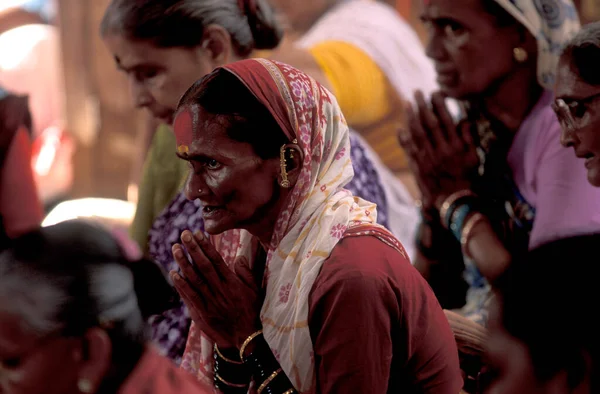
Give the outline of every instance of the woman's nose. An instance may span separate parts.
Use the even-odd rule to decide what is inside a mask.
[[[130,91],[136,108],[144,108],[149,106],[152,101],[152,97],[146,88],[141,84],[136,81],[132,78],[130,82]]]
[[[425,50],[427,57],[435,61],[437,60],[439,61],[444,58],[444,49],[439,36],[434,30],[430,30],[428,35]]]
[[[575,137],[573,132],[569,127],[565,125],[561,125],[562,132],[561,133],[560,140],[561,144],[565,147],[572,147],[575,143]]]
[[[193,201],[200,198],[208,192],[208,189],[205,182],[201,178],[201,176],[190,171],[185,186],[184,191],[185,195],[188,200]]]

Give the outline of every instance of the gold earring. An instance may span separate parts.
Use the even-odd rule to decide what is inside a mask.
[[[513,49],[513,55],[515,60],[519,63],[524,63],[528,58],[528,54],[526,50],[520,47],[517,47]]]
[[[293,152],[294,152],[291,148],[290,150],[290,158],[294,158]],[[294,144],[297,144],[297,139],[295,139],[291,142]]]
[[[77,385],[80,392],[85,394],[89,394],[93,393],[93,386],[91,381],[87,379],[81,378],[83,379],[79,379]]]
[[[285,149],[286,145],[284,143],[280,149],[280,167],[282,179],[281,184],[280,182],[281,187],[285,188],[289,188],[290,187],[290,183],[288,179],[287,169],[286,166]]]

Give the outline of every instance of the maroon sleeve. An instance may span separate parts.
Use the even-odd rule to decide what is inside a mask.
[[[405,257],[376,238],[367,236],[346,238],[337,245],[329,259],[325,262],[309,298],[309,325],[313,342],[318,391],[322,394],[345,393],[362,393],[383,394],[389,392],[441,394],[457,394],[462,386],[455,341],[446,318],[433,293],[425,281]]]
[[[393,294],[376,278],[357,277],[342,280],[332,286],[323,294],[316,292],[313,297],[320,299],[314,303],[310,326],[312,334],[318,386],[318,392],[323,394],[336,393],[361,393],[384,394],[387,390],[392,358],[391,321],[389,309],[393,307]]]

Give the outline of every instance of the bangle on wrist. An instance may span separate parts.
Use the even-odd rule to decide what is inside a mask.
[[[243,384],[232,383],[227,381],[217,374],[215,376],[215,380],[219,382],[224,384],[229,387],[240,388],[245,388],[249,386],[249,383]]]
[[[473,207],[469,204],[463,204],[456,207],[453,212],[450,219],[448,228],[454,236],[456,240],[460,242],[462,237],[462,232],[465,222],[471,215],[474,211]]]
[[[486,217],[480,213],[475,213],[467,219],[462,230],[460,240],[463,253],[464,256],[473,259],[469,251],[468,245],[473,235],[473,230],[476,226],[478,224],[486,219]]]
[[[458,204],[466,199],[472,199],[477,196],[470,190],[466,189],[451,194],[451,195],[445,198],[441,204],[439,211],[440,220],[442,221],[442,225],[447,229],[449,228],[451,217],[454,210],[461,204]]]
[[[243,360],[234,360],[225,356],[220,350],[216,344],[214,346],[214,350],[215,354],[219,357],[224,361],[231,364],[242,365],[243,365]]]
[[[215,386],[220,386],[225,385],[232,388],[236,388],[247,387],[251,381],[252,375],[250,369],[244,365],[235,365],[224,362],[219,358],[215,357],[213,369]],[[231,392],[231,389],[226,390]]]
[[[256,343],[251,353],[244,358],[244,362],[251,371],[256,384],[264,390],[261,394],[276,394],[289,392],[295,393],[293,386],[286,374],[282,370],[280,365],[266,342],[261,337]]]
[[[266,387],[283,371],[281,370],[283,369],[279,368],[276,370],[268,377],[261,383],[257,390],[257,394],[261,394]]]
[[[245,340],[240,348],[240,359],[244,360],[244,354],[247,346],[257,337],[263,333],[263,330],[261,329],[248,336],[246,340]]]

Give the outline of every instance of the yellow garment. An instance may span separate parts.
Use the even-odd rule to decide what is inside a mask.
[[[176,143],[175,136],[169,126],[162,125],[157,130],[153,138],[151,146],[145,161],[142,179],[139,189],[139,198],[135,216],[130,229],[130,235],[139,245],[142,250],[147,252],[148,242],[148,233],[152,226],[154,221],[180,191],[187,176],[189,168],[186,162],[177,158],[175,151]]]
[[[352,44],[340,41],[326,41],[313,46],[309,51],[323,70],[331,85],[349,125],[356,131],[360,132],[386,165],[394,172],[400,172],[407,169],[406,158],[397,141],[397,130],[403,126],[404,112],[402,100],[388,81],[385,75],[374,61],[364,52]]]

